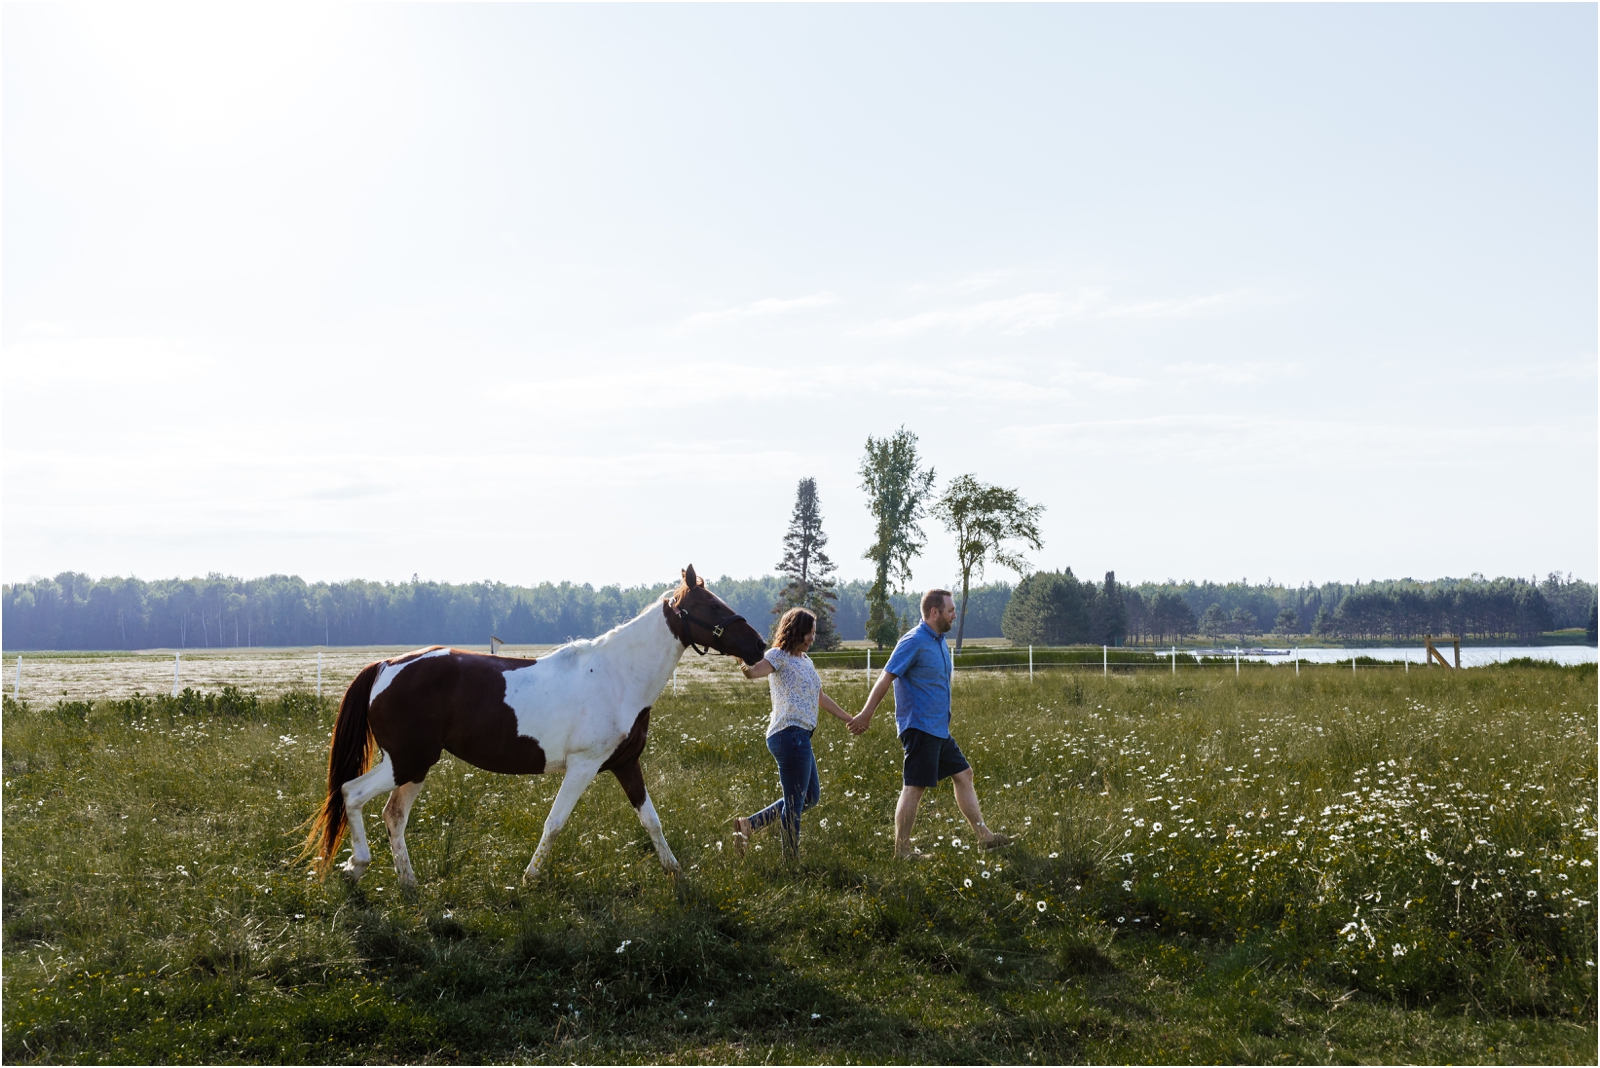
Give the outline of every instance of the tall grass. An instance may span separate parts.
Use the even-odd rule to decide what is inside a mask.
[[[824,802],[806,816],[800,862],[785,863],[775,837],[736,860],[721,821],[769,802],[777,784],[764,744],[765,688],[700,682],[661,697],[645,762],[648,784],[685,873],[669,881],[617,786],[598,779],[578,808],[539,884],[519,882],[557,782],[490,775],[446,758],[429,777],[407,832],[421,888],[402,896],[387,864],[377,803],[368,807],[377,858],[364,883],[316,882],[287,861],[319,796],[333,703],[295,694],[269,701],[238,693],[4,708],[4,1052],[11,1061],[685,1060],[1066,1061],[1430,1060],[1592,1062],[1595,1051],[1595,669],[1517,667],[1354,676],[1336,668],[1214,676],[961,677],[954,731],[974,765],[989,824],[1022,836],[1011,851],[978,852],[946,789],[928,794],[916,834],[930,861],[893,862],[889,819],[899,787],[899,746],[883,723],[856,740],[826,719],[816,735]],[[840,674],[829,687],[847,705],[865,682]]]

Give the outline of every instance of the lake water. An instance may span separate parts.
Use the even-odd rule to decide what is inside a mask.
[[[1597,648],[1587,646],[1544,646],[1538,647],[1464,646],[1461,651],[1461,663],[1464,668],[1488,665],[1521,658],[1552,661],[1566,665],[1597,662]],[[1241,660],[1291,663],[1297,654],[1302,663],[1348,663],[1352,656],[1367,657],[1382,661],[1426,663],[1426,651],[1420,647],[1387,647],[1358,649],[1308,648],[1295,651],[1291,647],[1269,647],[1275,651],[1290,648],[1289,654],[1282,656],[1265,656],[1242,651]],[[1180,654],[1187,652],[1197,652],[1203,655],[1233,656],[1232,648],[1212,650],[1180,650]],[[1453,664],[1453,647],[1436,643],[1436,648]]]

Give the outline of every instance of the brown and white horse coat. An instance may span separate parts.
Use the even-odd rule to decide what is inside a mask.
[[[645,747],[650,710],[689,644],[702,645],[753,663],[764,653],[761,636],[698,580],[691,565],[673,595],[599,638],[571,643],[538,660],[496,656],[440,647],[420,650],[363,668],[344,696],[330,745],[328,794],[306,843],[319,873],[331,868],[347,823],[353,850],[343,869],[358,880],[372,860],[361,807],[378,794],[391,793],[383,812],[401,884],[416,881],[403,837],[408,814],[428,771],[445,751],[486,771],[510,774],[565,773],[525,876],[535,877],[583,791],[602,770],[615,774],[669,873],[678,868],[646,789],[639,761]],[[381,758],[368,769],[374,748]]]

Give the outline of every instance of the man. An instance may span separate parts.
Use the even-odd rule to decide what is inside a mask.
[[[921,855],[912,848],[911,833],[923,793],[944,778],[952,779],[956,803],[986,850],[1000,848],[1011,843],[1010,837],[990,831],[984,823],[974,786],[972,769],[950,734],[952,658],[944,637],[955,621],[954,596],[945,589],[929,590],[921,600],[922,622],[901,638],[860,712],[847,726],[855,736],[866,732],[875,711],[892,684],[894,690],[896,724],[904,753],[903,788],[895,813],[895,856],[903,858]]]

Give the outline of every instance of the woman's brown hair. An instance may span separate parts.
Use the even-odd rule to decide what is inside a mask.
[[[804,608],[797,607],[789,609],[781,618],[775,632],[775,645],[790,654],[798,654],[805,639],[815,628],[816,618],[812,612]]]

